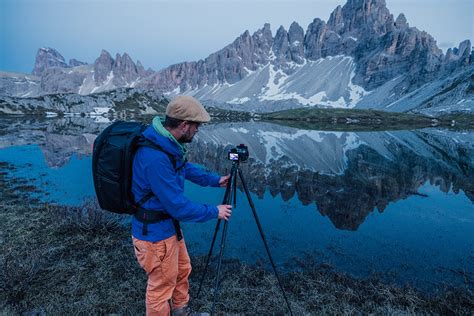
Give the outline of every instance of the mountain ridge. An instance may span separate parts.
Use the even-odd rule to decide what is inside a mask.
[[[51,48],[41,48],[38,52],[33,74],[38,76],[12,82],[12,77],[0,76],[0,94],[18,97],[25,97],[51,93],[68,93],[89,94],[126,87],[157,90],[169,97],[179,94],[193,95],[202,101],[226,108],[251,111],[271,111],[306,106],[329,107],[372,107],[384,110],[411,111],[418,108],[427,110],[426,97],[418,104],[404,104],[390,109],[390,104],[412,93],[424,93],[416,90],[427,83],[445,79],[450,76],[465,76],[464,71],[471,72],[474,56],[469,39],[461,42],[459,47],[450,49],[444,54],[438,47],[433,37],[427,33],[409,25],[403,12],[395,19],[388,9],[384,0],[348,0],[344,6],[337,6],[326,22],[316,17],[308,26],[306,32],[297,22],[293,22],[287,31],[283,26],[278,27],[274,37],[268,23],[252,34],[247,30],[225,47],[203,59],[175,64],[158,71],[145,70],[139,61],[135,63],[127,53],[117,54],[115,59],[104,49],[92,65],[71,59],[68,65],[60,53]],[[440,106],[463,101],[470,112],[474,106],[473,93],[468,88],[439,102]],[[376,100],[369,95],[383,95],[383,99],[378,97],[375,104],[368,104]],[[433,91],[431,95],[435,95],[440,91]]]

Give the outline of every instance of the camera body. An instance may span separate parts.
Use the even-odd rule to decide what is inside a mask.
[[[248,147],[243,144],[242,144],[230,149],[228,152],[228,157],[227,155],[228,160],[230,160],[234,162],[244,162],[248,160],[249,156]]]

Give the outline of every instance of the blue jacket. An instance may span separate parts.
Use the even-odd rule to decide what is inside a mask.
[[[179,221],[192,222],[203,222],[217,217],[218,211],[217,206],[195,203],[184,196],[184,179],[189,180],[202,186],[219,186],[220,176],[206,171],[202,168],[189,162],[183,162],[180,149],[177,144],[170,139],[156,132],[153,126],[149,126],[143,133],[146,138],[160,146],[168,153],[175,157],[177,172],[168,156],[162,151],[147,147],[140,147],[135,154],[132,170],[132,192],[137,202],[151,190],[155,195],[142,205],[145,209],[156,210],[163,210]],[[137,239],[155,242],[168,238],[176,233],[171,218],[154,224],[148,224],[148,233],[145,237],[142,233],[143,223],[132,217],[132,235]]]

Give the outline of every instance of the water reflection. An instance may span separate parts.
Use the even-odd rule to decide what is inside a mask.
[[[241,122],[216,124],[204,126],[189,147],[189,159],[221,173],[229,172],[231,163],[225,159],[227,148],[243,143],[249,147],[250,159],[242,168],[250,190],[260,197],[268,190],[272,196],[280,195],[285,202],[296,196],[303,205],[315,203],[319,212],[330,219],[337,229],[357,230],[369,213],[374,211],[383,212],[388,204],[415,195],[422,195],[418,191],[423,184],[429,183],[438,187],[441,192],[463,192],[474,203],[474,132],[451,132],[446,130],[428,129],[412,131],[360,132],[336,132],[303,130],[262,122]],[[79,158],[91,155],[93,141],[98,133],[108,125],[85,118],[66,118],[51,120],[4,119],[0,120],[1,141],[0,148],[38,143],[49,168],[58,168],[70,161],[73,154]]]
[[[415,195],[420,195],[419,188],[427,182],[438,187],[443,192],[451,191],[458,193],[461,189],[474,203],[474,134],[432,130],[384,132],[333,132],[307,131],[260,122],[256,123],[223,124],[207,127],[191,145],[190,158],[210,168],[224,172],[230,165],[224,159],[226,145],[244,143],[248,145],[251,155],[248,165],[243,168],[250,189],[261,197],[268,188],[273,197],[279,193],[286,202],[295,195],[305,205],[315,202],[320,213],[329,217],[338,229],[357,230],[368,214],[376,209],[380,212],[384,211],[388,204]]]

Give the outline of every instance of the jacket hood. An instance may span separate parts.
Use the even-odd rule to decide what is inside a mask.
[[[152,125],[148,126],[143,133],[143,136],[147,139],[156,144],[160,146],[163,150],[177,158],[178,160],[182,160],[182,155],[181,150],[176,143],[167,137],[161,135],[156,131]]]

